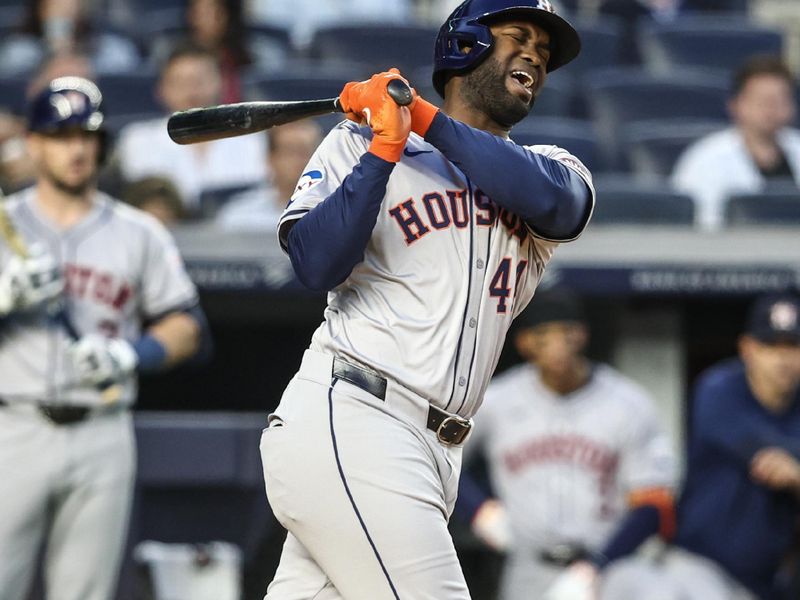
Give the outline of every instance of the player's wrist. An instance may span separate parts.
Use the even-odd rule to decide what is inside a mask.
[[[375,135],[369,147],[368,151],[372,154],[388,162],[395,163],[399,162],[402,156],[407,140],[398,141],[388,140],[379,135]]]
[[[439,110],[436,106],[420,97],[418,95],[411,106],[411,130],[422,137],[425,136]]]
[[[167,350],[163,343],[150,334],[146,333],[130,346],[135,356],[135,363],[133,368],[140,372],[146,373],[160,370],[166,365],[167,359]]]

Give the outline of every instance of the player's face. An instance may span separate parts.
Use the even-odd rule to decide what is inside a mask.
[[[753,77],[746,83],[735,99],[731,101],[729,108],[732,115],[737,124],[744,129],[757,135],[772,137],[780,130],[793,122],[796,114],[794,94],[791,86],[784,78],[770,74],[761,74]]]
[[[37,166],[41,177],[47,178],[55,187],[70,194],[80,195],[93,185],[97,172],[100,147],[100,138],[98,134],[79,130],[69,130],[53,135],[31,134],[29,138],[29,152]]]
[[[490,116],[495,122],[509,128],[527,116],[544,83],[546,75],[546,65],[550,55],[550,36],[543,28],[526,21],[509,20],[495,24],[490,27],[494,40],[493,53],[477,67],[466,75],[459,92],[465,102]]]
[[[772,388],[786,394],[790,393],[800,385],[800,345],[792,343],[767,344],[745,335],[740,342],[740,352],[750,374],[763,380],[769,381]]]
[[[561,321],[554,321],[524,330],[517,335],[516,342],[518,351],[525,359],[536,364],[542,371],[555,376],[569,374],[581,357],[587,341],[588,335],[586,327],[579,322]]]

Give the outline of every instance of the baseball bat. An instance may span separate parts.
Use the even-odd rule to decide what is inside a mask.
[[[30,254],[21,236],[16,229],[3,204],[3,195],[0,191],[0,234],[14,254],[22,258],[27,258]],[[81,337],[80,333],[71,321],[63,297],[48,307],[48,316],[64,330],[71,340],[78,341]],[[112,381],[100,382],[96,387],[105,402],[110,403],[118,401],[122,397],[123,388],[121,384]]]
[[[191,144],[244,135],[258,132],[280,125],[315,116],[343,111],[338,98],[294,101],[256,101],[222,105],[213,107],[192,109],[175,113],[169,118],[167,127],[170,138],[175,142],[182,145]],[[392,79],[387,86],[387,92],[399,106],[405,106],[411,103],[413,95],[409,86],[399,79]]]

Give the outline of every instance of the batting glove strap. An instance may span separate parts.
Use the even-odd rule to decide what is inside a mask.
[[[415,99],[410,106],[412,118],[411,123],[411,130],[424,138],[439,110],[436,106],[425,100],[421,97],[415,95]]]
[[[138,362],[138,356],[132,345],[125,340],[118,338],[109,339],[97,334],[90,334],[82,338],[70,346],[68,350],[76,374],[82,383],[94,386],[111,381],[118,382],[128,378],[135,372]]]

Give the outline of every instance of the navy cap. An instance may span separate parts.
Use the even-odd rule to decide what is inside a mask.
[[[537,290],[529,306],[517,317],[515,324],[519,329],[535,327],[544,323],[557,322],[587,322],[582,302],[576,294],[564,288],[553,288],[546,290]]]
[[[784,293],[767,295],[758,298],[751,307],[747,323],[746,333],[764,343],[773,343],[784,342],[800,344],[800,297],[794,294]]]

